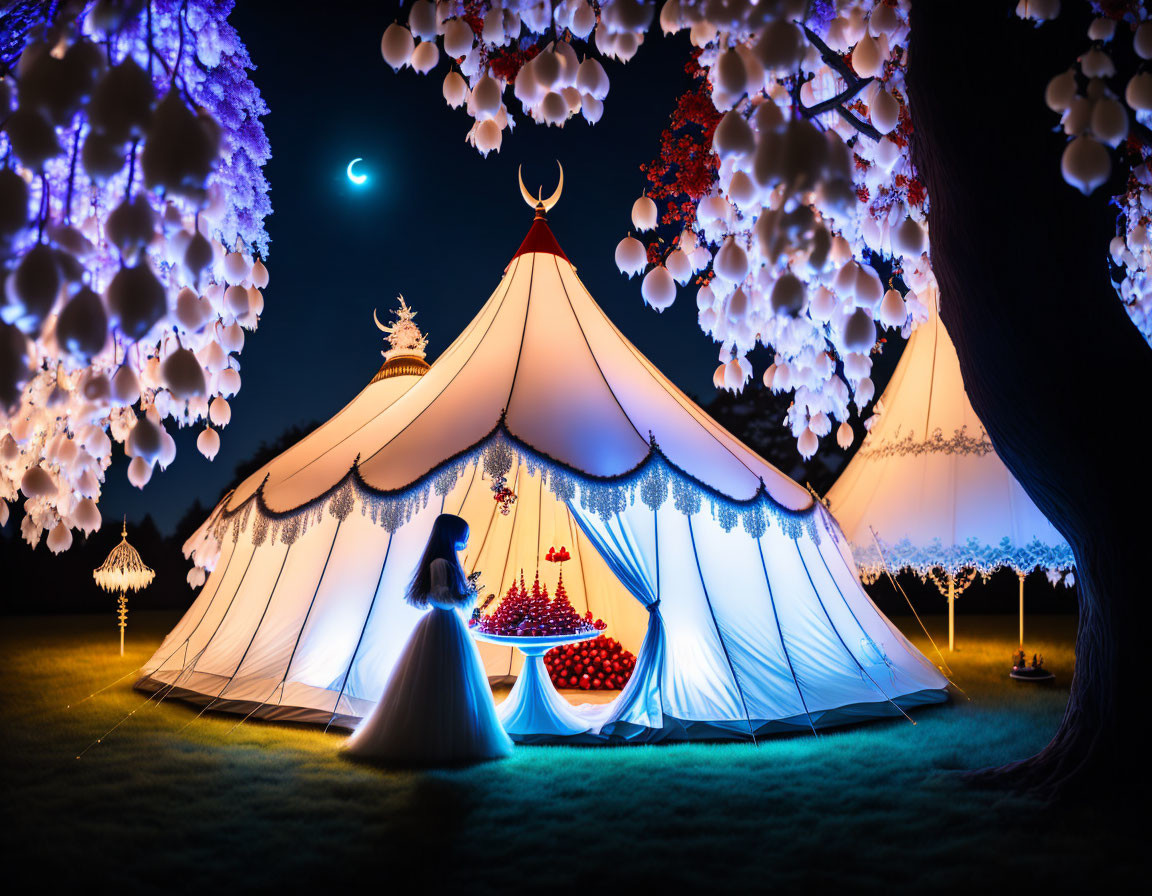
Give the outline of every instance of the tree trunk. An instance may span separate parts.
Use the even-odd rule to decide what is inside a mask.
[[[1128,317],[1109,281],[1107,246],[1115,231],[1115,212],[1106,202],[1124,186],[1121,175],[1087,198],[1060,178],[1060,155],[1066,142],[1044,100],[1044,86],[1087,48],[1088,3],[1039,30],[1011,15],[1015,0],[996,4],[949,0],[913,0],[907,84],[914,126],[912,157],[930,198],[931,261],[940,287],[941,318],[956,346],[966,390],[1001,459],[1074,550],[1080,610],[1076,665],[1066,713],[1052,741],[1039,754],[1004,767],[969,773],[976,782],[1030,791],[1047,798],[1129,795],[1132,785],[1143,781],[1138,733],[1145,711],[1142,646],[1148,628],[1147,537],[1152,488],[1144,444],[1134,437],[1132,424],[1146,428],[1152,381],[1152,352]],[[1118,42],[1132,43],[1125,26],[1119,26]]]

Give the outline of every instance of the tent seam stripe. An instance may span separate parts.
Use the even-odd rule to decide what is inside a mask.
[[[795,686],[814,736],[818,736],[812,717],[795,672],[786,643],[776,607],[770,579],[767,572],[761,537],[756,539],[765,581],[768,591],[769,600],[775,621],[782,650]]]
[[[343,519],[338,519],[336,529],[310,604],[302,621],[281,682],[281,686],[285,685],[291,669],[291,665],[313,608],[320,589],[342,525]],[[282,689],[280,699],[277,703],[282,703],[283,695]]]
[[[332,446],[324,451],[319,455],[312,461],[295,471],[283,480],[280,484],[287,481],[290,478],[300,472],[313,462],[333,450],[337,447],[342,444],[350,438],[351,438],[354,433],[350,433],[349,435],[341,439]],[[395,400],[386,407],[382,409],[374,415],[368,420],[360,427],[356,430],[354,432],[362,431],[364,427],[372,423],[389,410],[401,396],[398,396]],[[489,321],[488,326],[485,330],[485,337],[487,333],[499,312],[505,298],[510,287],[510,280],[509,284],[506,288],[504,296],[502,296],[493,314],[492,320]],[[474,320],[460,335],[457,341],[464,338],[466,334],[472,331]],[[344,409],[337,413],[337,415],[326,422],[330,422],[340,416],[341,413],[356,400],[355,398],[346,405]],[[445,386],[445,390],[455,378],[455,377],[459,372],[458,370]],[[472,355],[470,354],[468,359],[465,360],[464,365],[461,365],[461,370],[466,365],[471,358]],[[410,421],[410,423],[417,419],[423,412],[422,410],[417,416],[417,418],[413,418],[413,421]],[[369,387],[365,387],[357,397],[365,391]],[[472,354],[476,353],[474,347]],[[400,435],[398,432],[394,438]],[[442,394],[443,390],[437,395]],[[483,342],[483,336],[480,341]],[[257,489],[262,488],[263,482],[262,485]],[[304,438],[300,441],[303,442]],[[427,406],[426,408],[423,410],[427,410]],[[313,435],[310,432],[309,435]],[[386,445],[381,447],[381,448],[385,447]],[[368,384],[370,386],[373,384]],[[408,427],[406,425],[405,429]],[[305,439],[308,437],[306,435]],[[436,360],[440,360],[439,358]],[[451,346],[448,347],[451,348]],[[403,432],[403,430],[400,431]]]
[[[210,709],[222,696],[229,685],[233,683],[248,653],[258,634],[273,598],[292,546],[290,543],[285,551],[281,566],[263,611],[251,638],[241,657],[239,662],[231,675],[227,679],[219,691],[197,716],[197,719]],[[237,594],[239,590],[238,585]]]
[[[806,561],[802,556],[798,540],[793,539],[793,543],[806,574],[813,592],[832,630],[846,652],[861,671],[879,692],[884,699],[898,709],[903,715],[907,716],[903,709],[890,697],[872,676],[863,666],[847,645],[830,615],[814,583]],[[847,606],[847,601],[827,566],[821,554],[821,559],[825,564],[829,577]],[[863,635],[871,639],[864,630],[849,606],[849,611],[860,628]]]
[[[691,515],[688,515],[687,522],[698,576],[713,625],[718,637],[744,710],[750,736],[755,744],[756,739],[747,705],[745,696],[723,635],[718,623],[703,576],[695,541]]]
[[[484,535],[471,566],[471,572],[475,572],[477,565],[486,545],[488,537],[492,528],[497,508],[495,500],[492,505],[488,523],[484,531]],[[476,470],[480,468],[481,464],[478,460],[473,469],[473,479],[466,490],[464,499],[461,503],[460,511],[457,515],[461,513],[474,484]],[[502,583],[497,583],[499,588]]]
[[[635,346],[631,343],[611,320],[603,309],[598,305],[585,286],[585,291],[592,300],[593,306],[597,309],[608,324],[621,338],[623,342],[629,349],[632,355],[641,360],[651,364]],[[689,411],[689,415],[698,426],[705,431],[706,434],[726,451],[752,475],[762,482],[764,478],[758,474],[750,467],[726,445],[704,426],[704,424]],[[652,365],[653,369],[657,371],[661,376],[665,376],[659,369]],[[784,475],[781,471],[777,470],[773,465],[768,464],[774,471],[779,472]],[[579,281],[578,274],[576,279]],[[583,286],[582,280],[580,285]],[[685,398],[689,398],[685,394]],[[685,393],[681,392],[682,396]]]
[[[536,564],[537,570],[539,570],[540,556],[541,552],[542,524],[543,492],[545,488],[543,477],[541,475],[538,491],[538,520],[536,544]]]
[[[475,482],[476,473],[480,466],[480,464],[478,463],[473,466],[472,476],[462,498],[461,502],[456,515],[461,515],[465,504]]]
[[[654,531],[654,548],[656,556],[656,603],[653,611],[657,616],[660,627],[661,641],[664,637],[662,615],[660,610],[661,596],[661,570],[659,540],[658,513],[657,509],[653,507]],[[657,692],[660,702],[661,728],[665,727],[665,710],[663,698],[663,681],[665,669],[665,654],[664,645],[661,643],[660,666],[657,679]],[[616,514],[618,524],[620,520],[620,513]]]
[[[229,602],[216,627],[206,643],[196,654],[189,665],[183,669],[174,681],[172,687],[174,688],[182,677],[193,670],[198,661],[211,645],[224,622],[228,617],[235,600],[242,586],[259,546],[254,546],[244,570]]]
[[[232,559],[236,552],[233,545],[233,550],[229,552],[225,565],[212,596],[196,624],[179,646],[155,667],[154,672],[162,670],[163,665],[170,659],[183,647],[186,651],[191,639],[199,629],[219,594],[222,584],[226,577]]]
[[[504,576],[507,572],[508,564],[510,557],[512,543],[511,532],[514,532],[520,504],[518,500],[514,506],[511,524],[511,530],[508,542],[504,564],[503,564],[499,587],[502,588]],[[514,648],[509,647],[509,659],[507,675],[511,675],[511,671],[516,651]],[[514,486],[518,487],[522,465],[518,461],[517,465],[516,476],[514,480]]]
[[[281,566],[263,611],[251,638],[234,671],[217,696],[221,698],[228,686],[234,682],[245,660],[261,629],[268,610],[272,602],[289,555],[293,545],[289,543],[283,557]]]
[[[583,555],[579,543],[579,529],[573,529],[573,517],[570,508],[565,504],[569,532],[576,551],[580,571],[582,587],[585,599],[585,606],[586,612],[591,612],[590,605],[587,579],[583,561]]]
[[[519,365],[521,361],[532,298],[532,286],[534,278],[535,253],[531,253],[532,258],[530,268],[528,289],[521,338],[518,350],[516,363],[513,372],[508,395],[504,405],[504,413],[505,419],[510,410],[518,375]],[[510,280],[509,289],[511,284]]]
[[[601,378],[620,411],[643,443],[647,445],[648,441],[635,425],[630,416],[624,408],[611,384],[608,380],[591,346],[579,317],[576,312],[564,281],[557,257],[553,256],[554,263],[556,267],[559,281],[575,321],[591,357]]]
[[[378,579],[377,585],[374,591],[356,644],[353,650],[346,670],[343,676],[341,686],[328,722],[325,727],[325,731],[332,724],[338,711],[339,703],[344,695],[350,675],[373,612],[379,593],[390,552],[391,544],[395,532],[389,532],[388,540]]]

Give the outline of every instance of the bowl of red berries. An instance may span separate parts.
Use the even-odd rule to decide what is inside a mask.
[[[630,679],[635,666],[635,656],[616,640],[600,633],[595,638],[579,643],[558,645],[544,654],[544,665],[554,686],[559,689],[605,690],[622,689]]]

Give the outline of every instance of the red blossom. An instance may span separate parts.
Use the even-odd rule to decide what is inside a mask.
[[[541,45],[537,44],[522,50],[514,47],[494,49],[488,56],[488,61],[492,75],[502,80],[508,84],[514,84],[516,76],[524,65],[541,51]]]
[[[464,7],[464,11],[461,17],[468,24],[475,35],[478,36],[482,35],[484,17],[492,5],[486,0],[466,0]]]
[[[910,179],[907,189],[907,198],[909,205],[916,207],[922,205],[927,198],[927,192],[925,187],[918,179],[914,177]]]
[[[703,70],[698,63],[699,52],[695,52],[684,68],[697,83],[679,97],[667,128],[661,133],[659,155],[647,165],[640,166],[649,180],[648,196],[664,206],[660,224],[669,225],[691,221],[695,218],[697,202],[714,186],[719,162],[712,150],[712,138],[720,117],[710,97]]]

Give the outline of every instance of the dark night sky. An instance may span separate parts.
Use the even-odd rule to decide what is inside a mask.
[[[550,217],[551,227],[592,293],[623,332],[685,391],[707,402],[719,349],[697,327],[694,290],[681,290],[675,306],[660,315],[643,305],[638,283],[617,273],[613,248],[630,227],[630,206],[646,184],[639,166],[656,155],[660,133],[689,78],[682,70],[690,48],[686,36],[650,38],[628,65],[605,62],[612,84],[602,120],[593,128],[576,118],[560,131],[521,119],[498,153],[484,159],[463,140],[471,121],[462,110],[449,109],[440,95],[446,59],[429,76],[392,72],[379,55],[380,36],[395,14],[395,5],[340,4],[339,14],[316,15],[314,4],[241,1],[231,17],[257,65],[253,77],[272,111],[263,120],[274,154],[265,171],[272,187],[270,278],[263,319],[240,355],[242,384],[216,460],[209,464],[194,448],[196,429],[177,432],[178,459],[140,492],[127,483],[123,456],[110,467],[101,507],[105,519],[154,517],[163,530],[170,529],[196,498],[210,506],[233,479],[235,466],[291,425],[327,419],[363,387],[379,367],[382,340],[370,317],[375,306],[384,318],[402,292],[431,336],[428,357],[433,360],[467,324],[493,290],[531,222],[531,213],[519,196],[515,171],[522,162],[528,187],[554,188],[558,158],[567,172],[564,196]],[[359,155],[371,179],[363,189],[345,178],[346,163]],[[762,350],[754,358],[759,376],[768,360]]]

